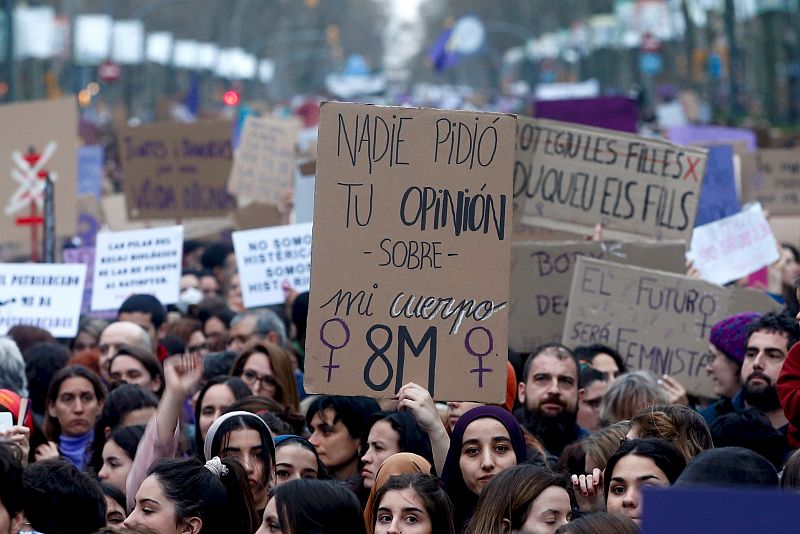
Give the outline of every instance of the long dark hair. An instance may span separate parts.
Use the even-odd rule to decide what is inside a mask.
[[[195,450],[200,455],[202,455],[204,437],[201,434],[199,424],[202,408],[202,403],[207,392],[212,386],[219,385],[225,385],[231,392],[236,400],[246,397],[252,394],[251,390],[242,380],[237,377],[225,376],[217,376],[209,380],[201,389],[196,402],[194,411],[195,423]]]
[[[137,450],[138,445],[144,433],[145,426],[141,425],[133,425],[135,426],[118,427],[112,431],[108,441],[112,441],[127,453],[130,459],[133,460]]]
[[[379,515],[380,504],[383,498],[389,491],[411,489],[419,496],[432,523],[432,533],[455,534],[454,519],[454,508],[449,498],[436,479],[428,475],[420,473],[393,475],[378,490],[375,496],[375,505],[370,522],[374,526]]]
[[[150,376],[151,380],[159,379],[159,388],[156,394],[160,396],[165,386],[165,380],[163,374],[163,367],[157,358],[149,351],[140,347],[131,345],[121,344],[118,347],[116,352],[109,362],[109,375],[113,364],[114,360],[121,356],[127,356],[139,362]]]
[[[298,446],[313,453],[317,463],[317,480],[326,480],[330,478],[330,476],[326,468],[322,462],[316,449],[306,438],[296,435],[281,435],[274,438],[276,457],[276,478],[277,476],[277,452],[282,448],[288,446]]]
[[[155,464],[148,473],[156,478],[165,496],[174,504],[177,517],[181,519],[199,517],[202,521],[202,533],[252,534],[258,527],[259,523],[249,486],[246,472],[238,461],[231,459],[223,459],[222,464],[228,472],[218,477],[200,461],[194,458],[184,460],[174,459],[164,459]]]
[[[103,403],[106,397],[106,389],[97,376],[90,370],[81,366],[68,366],[63,368],[54,375],[49,387],[47,397],[47,406],[54,404],[57,400],[62,383],[70,378],[83,378],[91,383],[98,403]],[[60,423],[57,418],[45,413],[44,432],[48,440],[58,442],[61,431]]]
[[[274,495],[278,516],[285,529],[295,532],[309,534],[366,534],[365,526],[358,500],[354,493],[346,489],[336,482],[307,479],[291,481],[275,488]]]
[[[433,463],[433,459],[429,436],[421,430],[413,416],[407,412],[384,412],[375,413],[370,417],[366,431],[362,434],[362,454],[365,453],[368,447],[368,436],[370,431],[374,424],[380,421],[386,421],[399,436],[398,445],[400,452],[410,452],[418,455]]]
[[[644,439],[636,439],[624,442],[619,448],[609,459],[604,472],[604,488],[606,502],[608,498],[610,485],[616,464],[625,456],[634,455],[651,459],[656,465],[668,478],[670,485],[674,484],[686,465],[686,461],[679,449],[670,443],[660,438],[646,438]]]
[[[248,359],[256,354],[261,354],[267,357],[273,372],[276,388],[275,400],[295,410],[299,410],[299,397],[296,380],[288,353],[277,345],[264,341],[249,347],[241,353],[232,366],[231,375],[241,377]]]

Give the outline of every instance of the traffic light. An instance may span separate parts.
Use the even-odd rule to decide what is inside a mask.
[[[233,90],[229,90],[224,93],[223,98],[224,103],[229,106],[237,106],[240,100],[240,95],[237,91]]]

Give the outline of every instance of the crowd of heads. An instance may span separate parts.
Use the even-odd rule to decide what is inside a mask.
[[[230,245],[187,243],[180,303],[166,307],[150,294],[128,297],[112,321],[84,317],[74,338],[60,341],[34,326],[16,326],[0,342],[0,411],[10,413],[14,425],[0,433],[0,534],[31,531],[49,534],[102,532],[185,533],[216,532],[243,533],[549,533],[637,532],[646,514],[646,489],[684,486],[792,489],[800,487],[800,435],[794,425],[794,392],[800,392],[800,363],[784,365],[800,335],[796,319],[789,313],[737,313],[710,326],[709,345],[699,364],[713,382],[714,400],[688,395],[674,378],[635,368],[611,346],[594,344],[573,348],[550,342],[527,354],[509,353],[506,400],[501,406],[464,401],[437,404],[423,387],[407,383],[390,399],[307,394],[303,387],[308,295],[288,291],[285,305],[245,310]]]

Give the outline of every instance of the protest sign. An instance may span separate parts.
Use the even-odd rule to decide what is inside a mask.
[[[674,376],[692,395],[713,396],[713,383],[704,369],[709,360],[709,336],[711,327],[720,320],[738,312],[749,311],[765,312],[779,310],[779,305],[766,295],[751,290],[736,288],[731,289],[679,275],[580,257],[574,271],[562,342],[571,348],[600,342],[618,350],[629,369],[645,369],[659,375],[668,374]]]
[[[775,238],[759,204],[755,203],[748,206],[738,214],[695,228],[687,258],[692,260],[704,280],[721,285],[744,277],[777,261],[780,255]]]
[[[294,186],[295,174],[295,146],[299,125],[296,120],[273,117],[256,117],[251,115],[246,118],[240,143],[236,151],[227,190],[239,199],[240,206],[255,201],[275,206],[283,205],[286,193]]]
[[[612,239],[627,239],[644,236],[659,239],[689,239],[694,224],[702,178],[705,170],[706,150],[693,147],[680,147],[664,141],[644,138],[612,131],[544,120],[523,124],[519,136],[520,149],[532,154],[522,169],[518,169],[514,192],[516,197],[525,196],[523,223],[589,234],[597,223],[603,223],[605,237]]]
[[[642,534],[706,533],[749,534],[756,532],[783,532],[796,521],[796,511],[800,505],[800,494],[795,491],[780,491],[776,488],[738,487],[707,487],[703,488],[682,486],[669,488],[643,488]],[[735,470],[740,466],[730,465],[726,469]]]
[[[310,282],[311,262],[312,223],[298,224],[234,232],[232,236],[244,305],[248,308],[284,303],[285,297],[282,287],[286,282],[299,292],[308,291]]]
[[[81,146],[78,150],[78,195],[91,195],[97,197],[101,197],[102,187],[102,181],[104,170],[104,147],[100,145]]]
[[[677,273],[685,273],[685,242],[650,242],[632,243],[589,241],[550,241],[546,242],[516,242],[512,243],[509,347],[518,352],[530,352],[542,344],[561,340],[568,303],[574,268],[578,257],[587,257],[625,264]]]
[[[120,132],[120,160],[123,171],[127,206],[130,219],[145,219],[217,217],[225,216],[236,207],[236,200],[225,190],[232,163],[231,126],[228,122],[202,122],[187,124],[162,122],[135,127],[122,128]]]
[[[19,325],[32,325],[47,330],[55,337],[69,338],[77,335],[86,270],[86,265],[48,264],[7,264],[0,264],[0,335],[5,335],[12,326]]]
[[[534,107],[534,114],[536,118],[549,119],[626,132],[635,134],[638,130],[638,118],[639,112],[637,102],[633,99],[625,97],[612,96],[589,98],[553,100],[536,100]]]
[[[758,151],[754,157],[757,165],[755,174],[749,179],[743,175],[742,186],[742,202],[758,201],[771,215],[790,216],[800,216],[800,149],[767,149]]]
[[[413,381],[427,388],[436,399],[501,403],[505,399],[508,325],[507,311],[511,230],[511,196],[515,141],[515,116],[502,114],[385,107],[355,104],[327,103],[322,105],[315,201],[312,276],[306,348],[306,391],[382,397],[394,395],[403,384]]]
[[[99,232],[96,239],[95,262],[93,276],[92,310],[104,310],[117,309],[130,294],[153,294],[165,305],[177,302],[179,297],[183,240],[183,226],[173,226],[141,230],[118,232]]]
[[[756,135],[754,131],[748,129],[719,126],[694,126],[685,126],[673,127],[668,130],[668,137],[672,142],[683,145],[693,145],[706,146],[720,144],[731,144],[739,142],[745,143],[748,151],[755,151],[757,147]]]
[[[4,203],[0,219],[0,241],[7,243],[26,243],[30,251],[31,235],[31,225],[36,225],[39,237],[43,232],[43,208],[44,176],[47,172],[54,183],[55,203],[55,228],[58,236],[73,236],[76,227],[77,155],[76,137],[78,121],[74,96],[51,100],[0,105],[0,124],[6,126],[0,130],[0,158],[4,179],[0,181],[0,198]],[[31,207],[31,197],[36,207],[34,211]],[[29,154],[29,148],[33,149],[36,154]]]
[[[739,213],[740,205],[737,193],[734,168],[734,148],[728,144],[708,147],[708,157],[704,177],[702,183],[695,225],[697,227]]]

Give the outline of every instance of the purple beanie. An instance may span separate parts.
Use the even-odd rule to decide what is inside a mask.
[[[741,364],[744,359],[747,340],[747,332],[750,325],[761,318],[762,314],[755,312],[744,312],[725,318],[717,323],[712,327],[709,340],[716,348],[722,352],[729,358]]]

